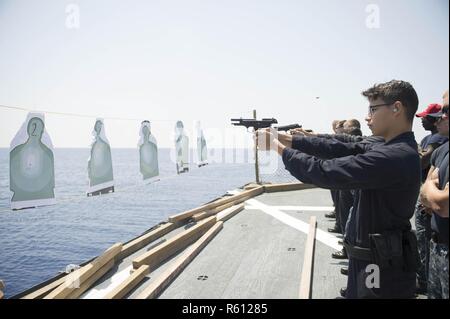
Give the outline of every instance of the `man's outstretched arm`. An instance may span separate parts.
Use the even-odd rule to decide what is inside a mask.
[[[398,169],[392,165],[392,161],[383,153],[375,150],[365,153],[367,154],[351,155],[346,157],[324,160],[287,147],[275,140],[273,148],[282,156],[286,169],[296,178],[305,183],[313,184],[319,187],[330,189],[373,189],[387,186],[397,182],[402,178],[398,173]],[[379,173],[383,170],[383,174]]]
[[[284,147],[292,148],[306,154],[318,157],[322,159],[329,159],[364,153],[366,151],[371,148],[367,143],[359,143],[343,142],[336,139],[332,139],[313,136],[307,136],[293,135],[278,133],[276,138]],[[262,134],[272,134],[267,131]]]

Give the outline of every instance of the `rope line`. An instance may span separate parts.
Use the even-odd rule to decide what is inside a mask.
[[[145,119],[141,118],[125,118],[119,117],[101,116],[97,116],[85,114],[73,113],[50,111],[38,110],[17,106],[1,105],[0,103],[0,108],[30,112],[36,112],[55,115],[64,116],[78,117],[85,118],[101,118],[109,120],[135,121],[142,121]],[[152,120],[150,121],[157,122],[175,122],[175,120],[159,119],[161,120]]]

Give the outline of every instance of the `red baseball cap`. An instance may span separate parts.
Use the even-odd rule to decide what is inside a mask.
[[[427,107],[423,112],[416,114],[416,117],[425,117],[432,114],[438,113],[440,112],[442,107],[440,104],[435,104],[435,103],[427,106]]]

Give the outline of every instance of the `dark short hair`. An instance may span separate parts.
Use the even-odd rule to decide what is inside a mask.
[[[362,92],[362,95],[366,97],[370,100],[380,99],[387,103],[395,103],[396,101],[400,101],[406,109],[407,117],[411,122],[414,120],[414,116],[417,111],[419,102],[417,94],[415,90],[411,84],[405,81],[396,80],[392,80],[385,83],[376,84],[372,87]]]
[[[349,133],[347,134],[357,136],[362,136],[362,132],[360,128],[354,127],[349,131]]]
[[[335,128],[342,128],[344,125],[346,121],[347,120],[338,120],[335,126]]]
[[[437,117],[427,116],[423,117],[429,122],[433,124],[440,118]]]
[[[356,119],[350,119],[345,122],[349,123],[349,125],[350,127],[361,128],[361,126],[360,122]]]

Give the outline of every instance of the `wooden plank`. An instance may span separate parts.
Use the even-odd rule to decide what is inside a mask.
[[[209,228],[213,226],[216,221],[216,217],[213,216],[199,222],[194,226],[168,240],[164,243],[144,253],[133,260],[133,268],[137,269],[143,265],[150,265],[150,271],[152,271],[164,261],[192,243],[204,234]]]
[[[252,197],[262,194],[264,191],[264,187],[261,186],[256,188],[249,190],[244,191],[238,194],[223,198],[217,200],[213,202],[193,209],[179,214],[173,215],[169,217],[169,222],[178,222],[190,218],[194,215],[198,213],[204,212],[237,200],[247,196]]]
[[[253,198],[250,196],[246,196],[237,200],[226,204],[218,207],[210,211],[214,214],[216,214],[226,209],[234,206],[246,201],[251,198]]]
[[[173,264],[158,277],[147,287],[137,296],[137,299],[149,299],[157,297],[183,270],[199,253],[214,237],[223,227],[223,222],[219,221],[210,229],[198,240],[190,247],[179,257],[175,261]]]
[[[26,295],[21,298],[22,299],[39,299],[43,297],[52,291],[66,281],[67,277],[67,275],[64,276],[37,290]]]
[[[143,265],[136,270],[125,280],[121,284],[115,288],[105,296],[105,299],[121,299],[142,281],[149,272],[149,265]]]
[[[0,299],[3,299],[4,295],[3,291],[5,287],[4,283],[1,279],[0,281]]]
[[[218,222],[219,221],[223,221],[223,222],[228,220],[244,209],[244,204],[239,204],[221,212],[216,216]]]
[[[67,299],[76,299],[78,298],[85,292],[90,288],[109,271],[113,268],[115,264],[115,260],[111,259],[110,261],[97,271],[84,282],[77,288],[72,291],[66,298]]]
[[[117,243],[109,248],[101,255],[88,264],[70,274],[64,282],[46,296],[45,295],[44,299],[63,299],[67,297],[75,290],[79,287],[90,277],[107,264],[118,256],[122,249],[122,243]]]
[[[250,184],[246,184],[243,188],[245,190],[253,189],[257,187],[260,187],[261,185],[254,183],[248,183]]]
[[[264,191],[268,193],[290,191],[307,189],[316,188],[316,186],[311,184],[297,183],[286,183],[284,184],[274,184],[264,185]]]
[[[146,246],[153,241],[165,235],[175,229],[178,226],[174,223],[166,223],[161,225],[157,228],[131,241],[123,246],[119,259],[125,258],[142,248]]]
[[[205,212],[199,212],[201,213],[197,213],[191,217],[192,221],[196,221],[196,222],[206,218],[212,215],[211,213]]]
[[[165,235],[177,227],[177,225],[173,223],[165,223],[135,239],[124,245],[120,254],[118,258],[119,260],[125,258],[159,238]],[[43,297],[59,286],[67,280],[66,275],[33,292],[22,297],[21,299],[39,299]]]
[[[213,215],[217,215],[220,212],[243,202],[251,198],[250,196],[246,196],[237,200],[215,208],[210,210],[209,211],[196,214],[192,217],[192,220],[197,221],[208,217]]]
[[[313,268],[314,252],[315,242],[316,224],[317,226],[316,216],[310,216],[310,225],[308,233],[307,240],[305,247],[303,267],[302,270],[300,287],[299,296],[300,299],[311,299],[312,272]]]

